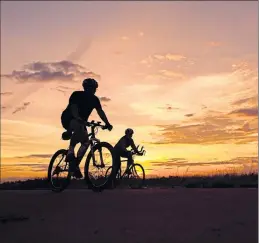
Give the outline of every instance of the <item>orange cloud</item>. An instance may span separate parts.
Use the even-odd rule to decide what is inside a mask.
[[[156,135],[153,135],[155,140],[157,138],[159,139],[151,144],[159,144],[228,144],[226,143],[235,144],[244,144],[252,142],[256,142],[258,138],[258,127],[257,123],[259,118],[252,116],[253,120],[247,120],[247,117],[242,118],[240,119],[232,118],[230,114],[218,113],[212,115],[208,114],[204,117],[194,117],[190,120],[189,124],[183,125],[171,124],[173,125],[161,125],[157,127],[161,129]],[[254,115],[254,111],[252,111],[252,115]],[[251,115],[249,110],[249,115]]]
[[[237,106],[245,105],[252,106],[256,106],[258,103],[258,96],[252,96],[254,97],[249,97],[236,100],[237,101],[232,102],[232,105]]]
[[[171,78],[180,78],[182,79],[186,77],[181,73],[177,72],[176,72],[169,70],[159,70],[159,73],[166,77]]]
[[[162,69],[164,70],[158,70],[158,72],[156,73],[147,75],[146,78],[150,80],[151,79],[159,80],[163,80],[180,79],[184,79],[185,77],[185,75],[183,73],[171,71],[172,70],[168,70]]]
[[[186,57],[182,55],[167,54],[166,53],[165,57],[167,60],[178,61],[185,59]]]
[[[174,54],[168,53],[166,54],[158,54],[150,55],[146,58],[140,61],[140,63],[145,64],[150,64],[154,62],[161,61],[159,62],[167,60],[168,61],[180,61],[184,59],[186,59],[186,57],[182,55],[178,54]]]

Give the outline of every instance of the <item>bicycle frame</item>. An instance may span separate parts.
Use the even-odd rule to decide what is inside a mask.
[[[145,151],[143,145],[139,151],[139,153],[143,153],[144,156],[146,152],[146,149]],[[124,172],[121,176],[121,163],[120,165],[120,178],[118,179],[122,179],[123,178],[125,174],[127,174],[125,170]],[[130,171],[133,166],[135,162],[134,163],[134,159],[133,158],[133,163],[130,165],[128,169],[129,169]],[[136,154],[133,149],[132,151],[131,149],[132,156],[135,156]],[[124,160],[120,160],[120,162],[128,162],[128,159],[122,159]],[[138,144],[137,149],[138,151],[139,146]]]
[[[92,155],[93,161],[93,165],[97,167],[102,167],[104,165],[103,160],[102,152],[101,154],[100,152],[101,165],[96,165],[96,162],[94,154],[94,147],[95,145],[100,143],[101,142],[100,139],[95,138],[98,131],[98,127],[100,127],[104,129],[105,126],[101,125],[101,122],[96,122],[96,124],[94,120],[93,119],[90,123],[88,122],[86,123],[85,128],[87,131],[87,126],[90,126],[91,130],[92,131],[88,134],[89,140],[90,152]],[[85,155],[87,151],[86,150],[84,155]]]
[[[91,127],[91,133],[88,134],[90,145],[90,152],[92,155],[93,161],[93,165],[98,167],[98,165],[96,165],[96,162],[94,152],[94,146],[99,143],[100,143],[100,139],[98,139],[94,136],[96,135],[98,131],[98,127],[92,126]],[[103,163],[103,158],[102,153],[100,153],[101,165],[102,167]]]

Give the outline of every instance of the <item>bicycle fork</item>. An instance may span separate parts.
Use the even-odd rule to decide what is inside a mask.
[[[93,164],[95,167],[99,167],[101,168],[105,167],[103,160],[102,150],[100,147],[98,150],[100,154],[101,165],[97,165],[96,162],[94,152],[94,146],[100,142],[100,140],[95,138],[92,138],[91,141],[91,153],[93,160]]]

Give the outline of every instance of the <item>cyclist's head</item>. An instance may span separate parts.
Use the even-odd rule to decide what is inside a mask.
[[[128,127],[125,131],[125,135],[129,137],[132,137],[134,133],[133,129],[129,128]]]
[[[84,79],[82,85],[85,91],[89,91],[93,93],[95,93],[98,87],[98,84],[96,80],[91,78],[86,78],[88,79]]]

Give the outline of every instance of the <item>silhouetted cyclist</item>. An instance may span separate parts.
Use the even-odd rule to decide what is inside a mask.
[[[143,153],[140,153],[135,145],[134,141],[132,137],[134,133],[133,129],[129,128],[128,127],[125,131],[125,135],[122,137],[120,139],[114,147],[115,157],[115,164],[117,168],[116,170],[117,172],[120,166],[120,157],[123,157],[128,159],[127,161],[127,165],[126,172],[129,173],[130,173],[129,168],[130,164],[131,166],[133,162],[133,159],[131,151],[127,150],[128,147],[131,147],[134,151],[135,153],[139,155],[143,155]]]
[[[66,109],[62,112],[61,119],[62,126],[70,133],[74,132],[73,133],[70,141],[70,145],[68,151],[65,162],[71,162],[71,168],[76,178],[81,178],[83,177],[79,167],[79,165],[84,155],[87,150],[89,145],[89,141],[87,129],[85,128],[85,124],[94,108],[96,110],[99,116],[105,124],[108,130],[112,130],[113,126],[109,122],[102,108],[99,98],[95,94],[98,87],[98,84],[96,80],[89,78],[83,80],[82,85],[85,91],[77,91],[73,92],[69,99],[69,103]],[[81,145],[77,153],[77,157],[75,157],[74,150],[75,147],[80,141]]]

